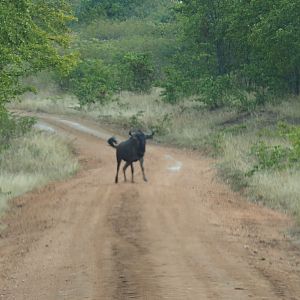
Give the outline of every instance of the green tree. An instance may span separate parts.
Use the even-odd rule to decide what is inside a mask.
[[[116,18],[125,19],[131,16],[135,13],[137,7],[141,5],[141,2],[138,0],[89,0],[85,1],[82,1],[81,5],[77,9],[77,15],[80,21],[90,21],[100,17]]]
[[[154,76],[154,71],[153,64],[149,55],[144,53],[137,53],[131,52],[124,55],[123,59],[121,60],[120,69],[121,70],[120,77],[121,88],[131,91],[138,92],[149,92],[153,84]]]
[[[182,92],[187,95],[206,93],[207,82],[216,81],[213,85],[222,92],[230,80],[230,90],[236,95],[243,96],[238,102],[243,105],[254,107],[265,102],[268,94],[290,93],[299,94],[300,90],[300,2],[296,0],[269,0],[263,1],[251,0],[183,0],[176,5],[177,19],[182,29],[179,34],[181,43],[176,58],[180,57],[181,64],[177,60],[172,66],[176,71],[167,74],[167,82],[163,85],[171,87],[172,93],[178,95]],[[256,96],[255,104],[246,101],[242,93],[236,92],[241,89],[249,91]],[[180,73],[186,83],[174,86],[172,75]],[[226,99],[220,99],[216,102],[223,105],[232,104],[232,98],[227,94]],[[224,95],[223,92],[214,94]],[[226,85],[221,84],[223,81]],[[189,84],[190,88],[186,89]]]
[[[81,22],[89,22],[98,18],[105,17],[112,19],[120,19],[124,20],[133,17],[137,17],[142,18],[152,14],[159,17],[160,19],[165,18],[167,15],[165,10],[171,6],[173,2],[172,0],[146,0],[142,1],[138,0],[93,0],[81,1],[80,5],[76,5],[76,1],[72,0],[77,7],[76,14]]]
[[[72,92],[78,97],[79,103],[81,107],[92,104],[97,102],[104,103],[112,94],[116,89],[116,78],[115,71],[109,66],[104,64],[102,60],[98,59],[87,59],[80,62],[76,68],[70,73],[67,79],[69,82],[69,87]]]
[[[268,87],[276,91],[279,88],[284,91],[288,90],[299,95],[300,79],[300,2],[296,0],[285,0],[273,1],[267,0],[264,6],[264,13],[260,15],[259,21],[254,25],[249,38],[253,46],[254,55],[255,61],[253,62],[256,67],[260,66],[260,68],[265,75]],[[254,7],[256,11],[260,8]],[[255,6],[260,6],[256,2]]]
[[[56,0],[0,0],[0,107],[13,98],[21,94],[30,88],[22,86],[20,80],[26,76],[33,74],[45,69],[56,69],[63,73],[67,73],[75,63],[75,55],[69,52],[68,47],[70,39],[68,24],[73,19],[70,8],[66,1]]]

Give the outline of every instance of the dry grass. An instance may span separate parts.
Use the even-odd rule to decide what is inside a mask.
[[[254,199],[258,200],[274,208],[283,210],[288,213],[291,213],[296,216],[297,220],[300,221],[300,174],[299,170],[288,170],[290,171],[274,172],[264,172],[256,173],[251,180],[251,187],[249,190],[249,194],[254,196]]]
[[[8,105],[8,109],[15,109],[27,111],[32,112],[42,112],[56,114],[75,113],[74,108],[78,107],[76,98],[72,96],[64,94],[53,94],[49,91],[43,91],[36,94],[29,93],[25,95],[19,100],[15,100]]]
[[[300,124],[300,101],[299,97],[292,97],[286,101],[284,101],[277,105],[269,105],[267,106],[267,110],[273,112],[277,114],[282,118],[284,118],[289,119],[292,123],[296,123]]]
[[[56,136],[34,131],[26,136],[15,140],[12,144],[10,148],[1,153],[0,164],[0,213],[6,206],[7,200],[22,194],[35,188],[43,185],[50,181],[60,179],[71,175],[77,170],[78,166],[77,160],[72,156],[70,146]]]
[[[159,89],[154,89],[150,95],[138,95],[127,92],[123,92],[117,96],[118,100],[102,105],[95,105],[84,111],[79,112],[68,108],[75,103],[74,98],[64,97],[56,105],[53,100],[50,106],[45,105],[45,111],[51,112],[83,114],[99,121],[115,125],[122,129],[127,129],[131,127],[137,127],[147,130],[154,127],[157,131],[156,141],[200,150],[217,156],[218,164],[222,177],[232,185],[234,189],[241,190],[252,199],[260,201],[272,207],[282,209],[295,215],[300,219],[300,184],[300,170],[281,171],[260,171],[251,176],[246,176],[255,163],[254,158],[250,154],[251,147],[261,139],[271,145],[276,145],[284,143],[276,134],[274,130],[276,123],[280,120],[286,120],[292,123],[300,122],[300,100],[295,98],[281,104],[268,106],[261,112],[251,115],[243,115],[230,111],[223,110],[215,111],[208,111],[203,109],[200,103],[188,98],[177,105],[171,105],[161,101]],[[29,106],[43,107],[45,99],[40,98],[34,105],[27,99],[24,103]]]
[[[31,112],[43,112],[57,114],[72,113],[76,112],[73,108],[78,106],[78,102],[75,96],[70,95],[63,93],[54,81],[53,81],[51,73],[47,72],[41,72],[38,76],[26,78],[23,83],[33,86],[37,89],[37,94],[29,92],[24,94],[20,98],[13,101],[7,105],[7,108],[12,109],[16,109],[23,110]]]

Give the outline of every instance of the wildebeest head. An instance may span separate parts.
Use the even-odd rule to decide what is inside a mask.
[[[149,139],[153,137],[154,133],[152,130],[151,134],[145,134],[140,130],[136,130],[138,131],[130,131],[129,134],[132,137],[130,138],[136,139],[137,143],[138,141],[139,148],[139,152],[140,154],[144,154],[145,152],[146,139]]]

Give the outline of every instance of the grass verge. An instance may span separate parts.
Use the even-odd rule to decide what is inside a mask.
[[[7,206],[7,202],[9,199],[20,195],[35,188],[43,185],[50,181],[67,177],[75,173],[78,167],[77,161],[72,155],[70,146],[63,141],[58,136],[36,131],[32,131],[24,136],[16,139],[12,142],[10,147],[1,153],[0,162],[0,213],[4,211]]]

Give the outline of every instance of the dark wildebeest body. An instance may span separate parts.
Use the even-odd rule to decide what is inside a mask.
[[[147,181],[145,174],[143,163],[144,161],[145,148],[146,144],[146,139],[152,138],[153,134],[149,135],[145,135],[142,131],[138,131],[133,133],[131,132],[129,133],[130,137],[129,139],[125,141],[118,144],[115,138],[113,137],[108,140],[109,145],[116,148],[117,167],[117,171],[115,179],[115,183],[118,183],[118,175],[121,162],[123,159],[125,162],[123,169],[124,179],[126,182],[126,170],[129,165],[131,166],[132,182],[134,181],[133,176],[134,173],[133,162],[139,161],[142,171],[144,181]]]

